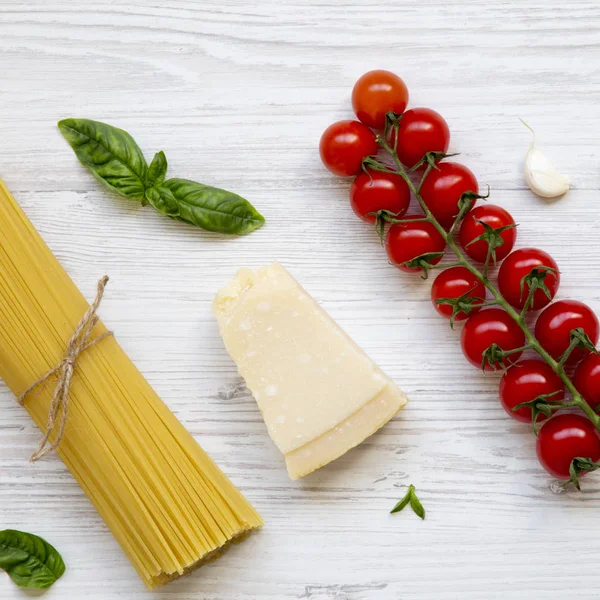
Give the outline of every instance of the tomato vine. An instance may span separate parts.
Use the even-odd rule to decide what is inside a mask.
[[[532,422],[537,438],[536,448],[541,465],[551,474],[572,482],[579,490],[579,476],[600,467],[600,355],[594,345],[600,337],[600,322],[588,306],[575,300],[554,300],[561,276],[554,258],[536,247],[514,250],[517,223],[502,206],[476,202],[490,194],[481,195],[475,175],[465,165],[447,160],[450,137],[449,126],[440,114],[428,108],[406,108],[409,92],[399,77],[386,71],[372,71],[361,77],[353,89],[352,104],[359,121],[340,121],[330,126],[321,137],[320,152],[324,165],[334,174],[356,176],[350,192],[351,206],[362,220],[374,223],[391,264],[404,271],[422,271],[425,280],[432,269],[443,269],[432,284],[431,297],[435,309],[453,323],[466,320],[461,335],[461,347],[468,361],[484,370],[505,368],[499,390],[502,407],[516,420]],[[495,286],[487,275],[491,266],[502,261]],[[451,265],[439,264],[448,247],[457,258]],[[423,212],[406,215],[412,194]],[[525,318],[528,312],[543,309],[531,329]],[[536,351],[538,359],[518,360],[524,351]],[[584,415],[554,412],[568,408],[578,408]],[[572,381],[565,368],[579,363]],[[389,156],[383,162],[376,153],[381,149]],[[572,399],[564,402],[565,389]]]
[[[494,260],[493,253],[493,243],[489,243],[490,248],[482,272],[469,260],[459,247],[454,238],[455,229],[472,206],[475,198],[488,198],[471,192],[464,194],[459,203],[459,213],[448,231],[436,219],[420,194],[421,189],[430,172],[437,167],[435,162],[448,156],[440,152],[428,153],[410,172],[426,165],[419,183],[415,186],[407,170],[400,160],[397,151],[386,140],[386,135],[377,134],[376,140],[379,145],[391,158],[395,168],[390,167],[372,156],[365,159],[364,166],[373,170],[396,174],[402,178],[419,204],[425,215],[421,220],[431,224],[443,238],[457,259],[455,264],[465,267],[492,294],[493,300],[484,305],[497,305],[506,311],[522,331],[526,340],[526,346],[506,352],[494,345],[487,349],[483,359],[485,365],[486,352],[494,362],[499,362],[503,368],[502,357],[514,352],[532,349],[553,369],[573,398],[570,403],[552,402],[547,398],[536,398],[530,405],[536,411],[549,415],[556,410],[573,407],[581,409],[600,433],[600,417],[581,395],[565,371],[564,366],[574,348],[581,347],[596,353],[595,348],[583,331],[575,330],[571,332],[571,342],[567,350],[559,360],[554,359],[541,345],[525,321],[525,315],[533,300],[535,292],[542,285],[528,285],[528,295],[523,309],[519,312],[509,304],[487,275],[490,262]],[[578,474],[593,470],[589,464],[597,464],[587,458],[577,456],[571,469],[571,480],[579,490]],[[397,128],[400,115],[388,115],[388,127]],[[395,219],[390,215],[382,214],[379,218],[392,223],[405,222]],[[416,265],[420,260],[427,263],[427,256],[413,258]],[[424,266],[425,273],[436,265]],[[523,284],[532,283],[527,280]]]
[[[446,231],[442,225],[437,221],[420,195],[420,189],[431,170],[435,168],[435,161],[426,160],[427,165],[419,183],[416,188],[408,173],[400,161],[397,152],[387,142],[382,135],[378,135],[376,139],[384,151],[388,153],[395,165],[395,170],[374,159],[368,161],[369,169],[379,170],[379,165],[388,172],[393,172],[401,177],[406,183],[425,214],[424,221],[431,223],[444,238],[448,246],[456,256],[457,264],[465,267],[484,285],[494,298],[494,303],[504,309],[517,324],[524,334],[528,345],[518,350],[533,349],[546,362],[561,379],[563,383],[572,395],[573,400],[570,406],[577,407],[584,411],[596,428],[600,431],[600,417],[582,397],[564,370],[564,365],[569,355],[579,344],[587,346],[591,343],[583,333],[573,331],[572,340],[568,350],[558,362],[542,347],[525,321],[524,317],[526,310],[518,312],[508,303],[487,276],[487,267],[491,257],[487,259],[482,272],[466,257],[455,241],[453,236],[455,229],[472,205],[472,195],[459,206],[459,212],[450,230]],[[530,286],[525,306],[530,305],[536,290],[536,286]],[[434,157],[438,160],[443,157]]]

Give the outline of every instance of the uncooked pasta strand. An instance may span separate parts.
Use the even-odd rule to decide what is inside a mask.
[[[70,388],[67,426],[57,451],[111,530],[147,586],[154,588],[188,572],[217,556],[228,544],[262,525],[261,518],[243,496],[217,467],[159,398],[123,351],[114,337],[108,337],[79,355]],[[0,370],[0,375],[17,396],[62,360],[69,339],[89,306],[0,179]],[[51,379],[25,397],[24,405],[40,429],[45,429],[55,380]],[[100,321],[92,332],[92,339],[107,332]]]

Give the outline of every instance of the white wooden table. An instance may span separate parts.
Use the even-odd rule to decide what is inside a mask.
[[[553,494],[550,479],[538,465],[529,429],[508,419],[497,401],[498,375],[483,376],[463,360],[455,333],[434,312],[428,299],[430,284],[390,267],[373,231],[354,218],[346,201],[349,182],[332,177],[320,164],[317,149],[320,133],[331,121],[350,117],[349,96],[355,78],[370,68],[388,68],[400,74],[410,86],[412,105],[428,105],[446,115],[452,132],[451,147],[492,191],[492,201],[507,207],[520,223],[518,244],[543,247],[555,257],[564,273],[560,297],[575,297],[600,310],[597,269],[600,262],[600,9],[591,2],[409,0],[384,3],[373,0],[240,1],[165,0],[97,3],[63,0],[0,0],[0,174],[81,290],[90,298],[97,278],[107,272],[112,279],[100,313],[129,354],[178,417],[266,518],[264,530],[196,574],[154,593],[147,592],[117,544],[63,464],[54,456],[32,466],[27,460],[40,435],[5,386],[0,389],[0,525],[42,534],[62,551],[69,569],[45,599],[291,600],[460,600],[598,598],[600,582],[600,476],[586,477],[583,493]],[[257,266],[278,258],[410,396],[411,404],[382,431],[338,461],[303,480],[291,483],[254,402],[243,387],[221,341],[210,309],[214,293],[241,266]],[[56,129],[56,120],[71,116],[103,120],[131,131],[148,156],[164,148],[172,174],[235,190],[250,199],[268,219],[264,229],[242,238],[228,238],[192,229],[103,190],[81,166]],[[545,203],[525,189],[521,171],[530,136],[516,117],[522,116],[536,128],[540,144],[573,181],[573,189],[559,202]],[[424,523],[411,513],[387,514],[410,482],[415,484],[428,514]],[[0,574],[0,600],[27,597]]]

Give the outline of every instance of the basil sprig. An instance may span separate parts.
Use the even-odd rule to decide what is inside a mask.
[[[416,494],[415,486],[411,484],[406,494],[394,507],[389,513],[392,514],[402,511],[409,503],[411,508],[421,519],[425,520],[425,511],[421,503]]]
[[[139,201],[144,205],[149,204],[167,216],[207,230],[231,234],[246,234],[264,225],[264,218],[247,200],[232,192],[183,179],[165,179],[168,165],[164,151],[157,152],[149,167],[137,143],[127,132],[107,124],[91,120],[70,118],[59,122],[58,127],[82,164],[88,168],[97,179],[110,189],[128,198]]]
[[[35,535],[15,530],[0,531],[0,569],[6,571],[16,585],[26,588],[46,589],[53,585],[65,572],[65,565],[61,556],[55,548],[43,539]]]

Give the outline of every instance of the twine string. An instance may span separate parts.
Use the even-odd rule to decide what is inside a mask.
[[[48,414],[46,431],[37,449],[32,455],[30,461],[36,462],[58,447],[64,435],[68,416],[69,398],[69,391],[77,360],[82,353],[107,337],[112,336],[114,332],[108,331],[90,341],[91,332],[100,319],[96,313],[101,303],[105,288],[109,280],[108,276],[105,276],[98,281],[96,298],[81,319],[67,345],[65,356],[58,365],[47,372],[24,391],[18,398],[19,403],[23,406],[27,396],[34,390],[58,373],[58,379],[53,395]],[[49,439],[55,431],[56,433],[53,442]]]

